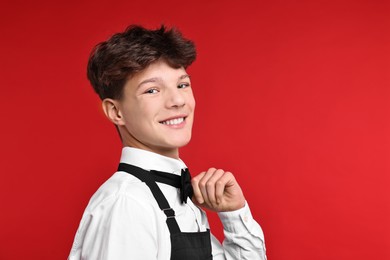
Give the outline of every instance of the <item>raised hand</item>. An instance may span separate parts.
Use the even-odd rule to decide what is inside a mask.
[[[241,208],[245,206],[245,198],[239,185],[231,172],[226,172],[221,169],[211,168],[192,178],[191,182],[193,187],[194,193],[192,200],[195,204],[217,212],[233,211]]]

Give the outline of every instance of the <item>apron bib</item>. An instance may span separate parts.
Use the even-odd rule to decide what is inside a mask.
[[[138,167],[128,164],[120,163],[117,171],[124,171],[138,178],[148,186],[162,211],[164,212],[167,217],[166,223],[170,232],[171,248],[171,260],[212,260],[210,233],[210,231],[200,232],[181,232],[181,231],[175,218],[175,213],[169,204],[150,172]]]

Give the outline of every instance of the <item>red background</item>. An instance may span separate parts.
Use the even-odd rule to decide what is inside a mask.
[[[115,170],[120,156],[121,144],[114,128],[102,114],[99,101],[86,79],[86,63],[90,51],[95,44],[132,23],[154,28],[163,23],[176,26],[197,44],[198,60],[190,69],[197,102],[197,111],[192,143],[182,150],[181,156],[191,168],[193,174],[213,166],[233,171],[244,190],[253,214],[264,229],[269,260],[295,259],[299,260],[344,259],[390,259],[390,50],[390,5],[388,1],[172,1],[80,1],[1,1],[0,8],[1,135],[0,194],[2,198],[0,220],[0,259],[66,259],[83,211],[91,195]],[[221,226],[214,213],[209,215],[214,232],[221,240]]]

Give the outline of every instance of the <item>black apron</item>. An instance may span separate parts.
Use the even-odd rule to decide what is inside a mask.
[[[212,260],[210,233],[210,231],[200,232],[181,232],[175,217],[175,213],[169,204],[150,172],[132,165],[120,163],[117,171],[124,171],[138,178],[148,186],[162,211],[164,212],[167,217],[166,223],[170,232],[171,246],[171,260]]]

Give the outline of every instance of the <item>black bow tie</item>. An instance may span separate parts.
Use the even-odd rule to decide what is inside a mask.
[[[191,183],[191,176],[189,171],[188,168],[181,170],[181,176],[178,176],[170,173],[152,170],[150,172],[156,182],[158,182],[170,185],[180,189],[180,193],[181,203],[187,203],[187,198],[189,197],[191,199],[193,195],[193,189]]]
[[[191,199],[193,195],[193,189],[191,183],[191,176],[189,171],[187,168],[181,170],[181,176],[176,175],[171,173],[164,172],[152,170],[148,171],[138,167],[124,163],[120,163],[117,171],[124,171],[130,173],[130,174],[135,171],[142,172],[149,175],[156,182],[158,182],[173,186],[180,189],[180,195],[181,203],[187,203],[187,198],[189,197]]]

